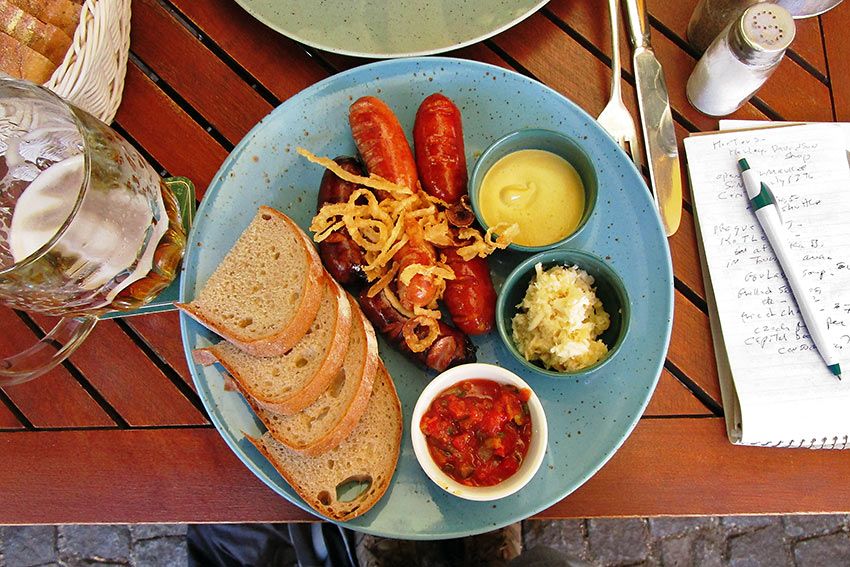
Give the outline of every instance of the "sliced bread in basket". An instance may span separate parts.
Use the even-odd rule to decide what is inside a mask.
[[[298,343],[310,327],[318,311],[324,287],[323,268],[317,252],[309,238],[296,224],[283,214],[271,208],[262,206],[255,217],[201,289],[196,299],[186,304],[175,304],[178,308],[247,353],[257,356],[277,356],[285,353]]]
[[[15,5],[14,1],[0,0],[0,30],[24,45],[43,55],[56,66],[61,64],[72,41],[73,31],[69,34],[52,24],[38,18],[36,14],[29,13],[25,10]]]
[[[311,326],[300,341],[286,353],[278,356],[260,357],[248,354],[227,341],[223,341],[213,346],[192,351],[195,363],[208,365],[218,362],[223,366],[233,380],[237,388],[255,408],[256,413],[281,414],[293,414],[306,409],[327,391],[339,374],[348,355],[353,323],[359,328],[361,324],[357,315],[353,316],[351,304],[347,293],[329,275],[323,279],[324,291],[318,312]]]
[[[49,79],[56,66],[45,56],[5,33],[0,30],[0,71],[13,77],[26,79],[38,83],[42,83]]]
[[[377,340],[373,328],[357,306],[354,299],[350,298],[354,312],[349,348],[344,362],[326,390],[319,396],[317,400],[301,411],[290,415],[283,415],[265,410],[254,401],[246,397],[252,408],[274,438],[292,450],[315,457],[336,447],[356,426],[368,404],[377,370],[380,363]]]
[[[83,1],[75,2],[71,0],[8,0],[8,4],[15,6],[33,16],[42,22],[56,27],[69,36],[73,36],[80,21],[80,17]]]
[[[368,406],[356,427],[335,449],[316,457],[310,457],[290,450],[266,432],[260,439],[248,438],[301,497],[320,514],[332,520],[345,521],[363,514],[375,505],[385,493],[397,465],[403,427],[401,406],[393,382],[382,363],[377,374]],[[352,497],[348,491],[356,484],[363,488]]]

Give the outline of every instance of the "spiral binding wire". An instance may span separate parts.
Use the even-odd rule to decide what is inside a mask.
[[[833,436],[832,439],[825,437],[820,439],[814,438],[809,440],[805,439],[785,441],[757,443],[752,445],[765,447],[786,448],[830,449],[842,450],[850,448],[850,436],[845,435],[843,436]]]

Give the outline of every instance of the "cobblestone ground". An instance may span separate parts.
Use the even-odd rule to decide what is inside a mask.
[[[547,546],[596,567],[850,567],[850,515],[813,515],[809,516],[777,516],[572,520],[554,521],[530,520],[522,523],[522,549],[529,550],[536,546]],[[0,527],[0,567],[183,567],[187,565],[184,525],[65,525],[47,526]],[[469,565],[470,549],[480,551],[478,564],[486,564],[480,559],[487,555],[483,547],[492,547],[494,538],[491,533],[462,540],[435,542],[389,540],[367,536],[362,539],[358,553],[363,567],[452,567],[463,564],[464,551]]]
[[[180,525],[64,525],[60,526],[12,526],[0,527],[0,567],[168,567],[185,567],[187,563],[185,536],[187,527]]]

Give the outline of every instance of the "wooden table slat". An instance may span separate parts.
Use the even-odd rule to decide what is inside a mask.
[[[14,413],[2,403],[0,403],[0,430],[10,430],[23,429],[24,425],[16,418]]]
[[[155,0],[136,0],[133,5],[131,29],[131,42],[134,53],[196,110],[219,132],[233,144],[237,143],[252,127],[274,108],[207,48],[183,26],[179,23]],[[174,52],[182,53],[180,57],[173,57]]]
[[[563,94],[594,117],[599,114],[607,101],[610,82],[609,68],[574,39],[541,14],[537,13],[516,26],[494,37],[492,41],[511,56],[538,79]],[[624,98],[630,99],[630,85],[624,85]]]
[[[166,362],[175,370],[186,383],[194,388],[193,383],[182,345],[182,338],[179,325],[179,316],[177,310],[124,318],[124,322],[136,331],[156,352]]]
[[[683,211],[679,230],[668,240],[670,247],[675,276],[687,286],[695,295],[704,300],[705,292],[699,257],[697,250],[697,242],[695,218],[688,210]]]
[[[173,0],[173,4],[180,9],[187,18],[255,78],[267,89],[282,101],[318,81],[327,77],[328,73],[298,44],[257,21],[235,2],[221,2],[217,0]],[[282,72],[281,61],[286,63],[286,71]]]
[[[671,419],[642,419],[627,441],[604,467],[584,485],[558,504],[541,513],[540,517],[574,517],[603,516],[607,517],[692,515],[793,514],[804,510],[811,513],[846,513],[850,508],[850,491],[846,479],[850,471],[850,462],[845,451],[767,448],[734,446],[727,440],[723,418]]]
[[[114,422],[83,387],[62,365],[32,381],[5,387],[3,390],[15,406],[34,427],[115,426]],[[13,311],[3,307],[0,311],[0,354],[9,355],[23,351],[36,343],[39,339]],[[12,426],[7,415],[0,418],[0,427]],[[19,421],[13,416],[14,423]]]
[[[708,315],[698,309],[677,291],[675,295],[673,332],[667,357],[669,361],[686,374],[716,402],[721,403],[721,398],[710,329]]]
[[[832,91],[835,110],[835,120],[842,121],[850,121],[850,43],[847,39],[847,33],[850,26],[850,3],[843,2],[820,17],[824,31],[825,43],[825,49],[828,65],[828,74],[832,87]]]
[[[0,516],[8,523],[59,523],[197,522],[199,505],[203,505],[205,522],[308,521],[315,518],[272,492],[239,461],[213,429],[204,428],[172,430],[109,430],[96,432],[60,431],[7,433],[0,438],[0,451],[17,457],[3,465],[5,474],[0,475]],[[736,447],[728,443],[722,418],[642,419],[617,453],[587,483],[560,502],[536,515],[541,518],[574,518],[662,515],[731,515],[761,513],[793,513],[800,510],[824,513],[846,513],[850,508],[850,490],[844,481],[850,469],[845,452]],[[97,486],[97,498],[89,496],[91,486]]]
[[[679,381],[665,368],[661,374],[655,391],[644,413],[645,416],[667,416],[672,415],[709,416],[714,414],[702,403]]]
[[[14,459],[3,459],[0,481],[0,522],[13,524],[191,522],[200,520],[198,513],[202,509],[204,522],[283,521],[308,521],[316,518],[291,504],[263,484],[236,456],[213,428],[179,429],[13,432],[0,436],[0,455],[15,455]]]
[[[816,17],[795,20],[796,30],[795,38],[790,47],[790,51],[801,58],[823,76],[827,76],[828,71],[825,52],[824,53],[823,34],[820,19]]]
[[[105,320],[97,323],[89,336],[68,360],[83,373],[88,380],[130,426],[193,425],[208,423],[205,415],[199,411],[143,352],[136,348],[131,339],[120,329],[115,321]],[[50,319],[34,315],[34,320],[42,327],[52,326]],[[133,380],[119,380],[117,374],[132,376]],[[115,359],[115,353],[121,353],[120,358]]]
[[[133,139],[144,147],[153,158],[172,175],[182,175],[193,181],[197,198],[201,199],[216,172],[229,153],[218,143],[196,122],[133,64],[128,64],[123,97],[115,120],[122,128],[131,133]]]

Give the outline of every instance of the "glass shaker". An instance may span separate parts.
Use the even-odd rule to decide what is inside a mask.
[[[690,18],[687,29],[687,41],[702,54],[713,40],[723,29],[727,25],[738,18],[745,9],[752,5],[765,0],[699,0]],[[795,19],[809,18],[824,13],[839,4],[843,0],[771,0],[788,10]]]
[[[701,55],[711,43],[729,23],[737,19],[750,5],[755,4],[759,0],[700,0],[694,10],[686,31],[686,36],[689,44],[696,48]]]
[[[775,70],[795,35],[795,23],[789,11],[777,4],[765,2],[753,5],[746,9],[738,19],[729,24],[711,44],[697,64],[688,80],[686,91],[688,99],[693,106],[702,113],[713,116],[725,116],[735,111],[750,99]]]

